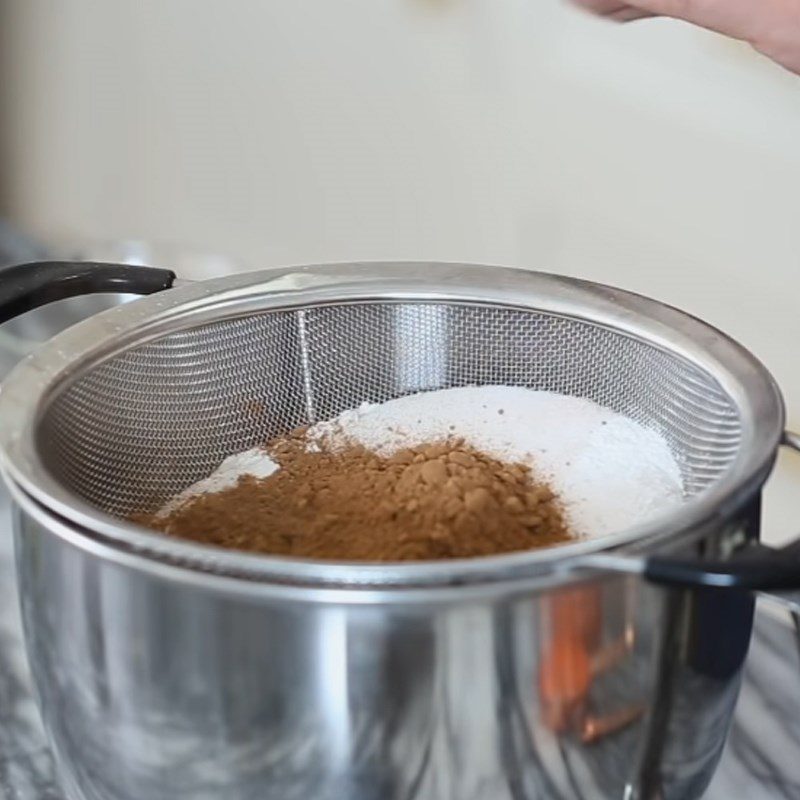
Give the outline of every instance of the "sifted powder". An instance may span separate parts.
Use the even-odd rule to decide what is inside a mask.
[[[242,476],[248,476],[258,479],[267,477],[279,469],[279,465],[269,457],[268,452],[263,448],[253,448],[253,449],[229,456],[220,465],[210,476],[188,487],[165,504],[157,513],[158,517],[167,516],[183,506],[189,501],[203,494],[220,492],[236,486]]]
[[[400,449],[456,436],[475,449],[503,461],[527,464],[561,499],[570,529],[575,536],[592,537],[619,531],[683,501],[681,473],[663,437],[628,418],[585,399],[518,387],[487,386],[455,388],[406,396],[378,405],[365,404],[330,421],[316,424],[308,430],[308,441],[334,449],[356,443],[385,456]]]
[[[402,452],[434,443],[463,443],[462,448],[477,458],[524,466],[529,484],[545,484],[558,496],[560,517],[574,537],[599,536],[624,529],[683,501],[681,474],[664,438],[627,418],[584,399],[515,387],[486,386],[457,388],[411,395],[378,405],[365,404],[330,421],[318,423],[292,440],[293,460],[323,454],[339,470],[357,469],[361,454],[353,461],[353,453],[368,453],[382,462]],[[265,448],[256,448],[227,458],[212,475],[185,490],[144,522],[164,529],[169,519],[176,535],[192,535],[184,524],[179,534],[175,526],[177,510],[200,510],[197,499],[204,498],[202,506],[208,513],[215,494],[225,495],[218,507],[228,514],[233,512],[226,498],[245,484],[251,494],[257,484],[269,492],[287,468],[286,453],[282,460]],[[194,513],[192,525],[200,525],[200,517]]]
[[[534,483],[528,467],[503,463],[468,448],[461,442],[429,444],[382,457],[360,446],[310,452],[303,430],[294,437],[276,441],[269,450],[281,469],[264,479],[244,475],[234,487],[188,499],[179,508],[140,521],[181,538],[243,550],[307,558],[373,562],[463,558],[529,549],[570,539],[554,494],[545,486]]]

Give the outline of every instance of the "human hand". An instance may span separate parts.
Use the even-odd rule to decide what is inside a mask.
[[[595,13],[620,22],[631,21],[647,17],[662,16],[683,20],[707,29],[747,42],[764,55],[800,76],[800,0],[573,0],[579,5]]]

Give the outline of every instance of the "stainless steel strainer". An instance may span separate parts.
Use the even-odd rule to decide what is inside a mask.
[[[586,397],[663,434],[680,464],[687,502],[679,511],[638,529],[560,549],[498,559],[511,563],[537,563],[689,531],[726,508],[745,503],[763,482],[781,438],[783,415],[780,396],[769,374],[749,353],[709,326],[653,301],[597,285],[536,273],[454,265],[412,264],[365,264],[317,267],[248,274],[183,287],[104,313],[64,334],[17,370],[1,397],[3,465],[9,476],[36,500],[91,532],[158,557],[225,572],[324,580],[393,581],[404,576],[485,571],[489,563],[361,568],[321,566],[221,552],[146,532],[124,521],[129,514],[151,509],[216,468],[226,456],[264,442],[299,425],[331,417],[365,401],[380,402],[409,393],[454,386],[508,384]]]
[[[106,265],[52,264],[20,267],[0,275],[0,318],[67,294],[114,289],[157,294],[99,315],[61,334],[15,370],[0,390],[0,464],[16,502],[15,541],[25,638],[43,715],[71,798],[130,800],[342,800],[564,800],[575,797],[641,800],[700,798],[722,750],[752,626],[752,597],[738,588],[800,587],[796,547],[772,552],[757,546],[760,492],[782,438],[783,408],[775,383],[754,357],[710,326],[653,301],[598,285],[521,271],[434,264],[335,265],[249,274],[170,289],[172,273]],[[154,506],[215,468],[223,458],[297,426],[360,404],[442,387],[492,383],[519,385],[588,397],[663,433],[680,463],[687,501],[676,510],[635,529],[543,550],[470,560],[380,565],[307,562],[224,551],[166,537],[127,522],[126,514]]]
[[[133,347],[88,370],[54,397],[37,430],[44,466],[64,485],[99,508],[119,516],[150,508],[214,470],[223,458],[307,423],[330,418],[365,401],[381,402],[412,392],[449,387],[494,384],[518,385],[589,398],[663,433],[680,459],[687,494],[694,495],[720,477],[731,463],[742,440],[739,412],[712,377],[683,359],[640,341],[584,321],[498,305],[440,301],[364,300],[264,312],[179,331]]]

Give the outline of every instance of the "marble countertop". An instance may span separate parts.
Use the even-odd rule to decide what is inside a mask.
[[[800,796],[800,653],[788,612],[771,603],[760,601],[755,630],[734,725],[722,760],[711,786],[705,796],[706,800],[729,800],[736,797],[752,800],[791,800]],[[0,605],[0,800],[66,800],[55,779],[52,761],[31,693],[18,612],[7,498],[3,493],[0,497],[0,585],[3,596]]]

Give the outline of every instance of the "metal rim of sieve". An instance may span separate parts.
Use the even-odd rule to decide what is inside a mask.
[[[106,311],[60,334],[15,368],[0,391],[0,466],[10,481],[42,507],[86,535],[152,559],[210,573],[286,584],[359,586],[445,584],[507,579],[514,575],[562,571],[588,554],[625,548],[633,553],[689,536],[715,520],[726,520],[753,498],[768,475],[784,430],[784,409],[780,392],[770,373],[750,352],[710,325],[662,303],[632,293],[581,280],[523,270],[460,264],[403,262],[312,265],[240,274],[189,284]],[[101,512],[60,484],[45,467],[37,451],[35,432],[50,402],[73,381],[116,354],[180,330],[271,310],[369,301],[446,302],[472,303],[546,313],[591,323],[641,341],[688,362],[711,376],[729,397],[740,415],[741,441],[735,457],[726,472],[709,487],[673,511],[613,535],[538,550],[472,559],[384,564],[322,562],[237,552],[175,539]]]

